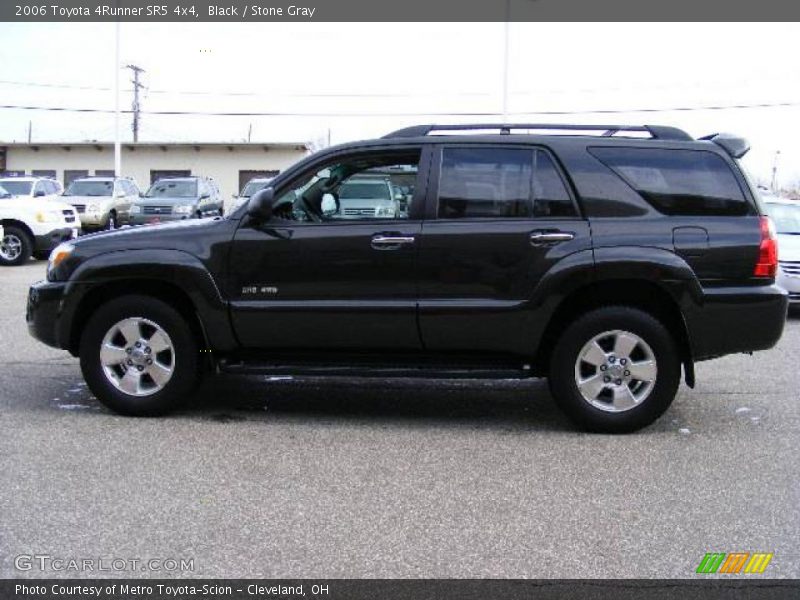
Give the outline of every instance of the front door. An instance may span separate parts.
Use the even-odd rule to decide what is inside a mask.
[[[239,340],[247,348],[317,352],[341,350],[371,350],[414,351],[422,348],[416,321],[416,262],[421,226],[424,168],[420,168],[420,148],[401,151],[340,156],[331,162],[317,163],[307,172],[276,188],[273,219],[261,224],[245,217],[234,238],[229,271],[232,322]],[[406,176],[416,172],[416,187],[409,211],[399,210],[391,182],[396,173]],[[345,211],[345,207],[358,204],[360,211]]]
[[[438,182],[438,189],[429,191],[430,207],[424,226],[419,259],[420,300],[419,307],[420,330],[427,351],[450,353],[492,353],[534,354],[533,345],[543,325],[535,298],[537,285],[548,270],[569,254],[592,249],[588,223],[580,217],[576,204],[552,155],[547,150],[521,146],[464,145],[443,147],[437,157],[431,179]]]

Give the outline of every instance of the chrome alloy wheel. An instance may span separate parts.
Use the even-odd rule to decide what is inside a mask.
[[[176,358],[172,341],[167,333],[156,323],[141,317],[132,317],[120,321],[111,327],[102,340],[100,350],[100,360],[103,371],[108,381],[121,391],[129,395],[141,397],[151,395],[163,389],[170,380],[174,372]]]
[[[13,261],[17,259],[22,252],[22,240],[17,236],[12,234],[6,233],[0,241],[0,257],[8,261]]]
[[[655,385],[657,374],[657,366],[655,356],[649,345],[640,337],[633,333],[621,330],[611,330],[597,335],[584,345],[578,355],[575,366],[575,380],[578,390],[585,401],[594,407],[604,411],[617,413],[629,410],[639,405],[649,397]]]

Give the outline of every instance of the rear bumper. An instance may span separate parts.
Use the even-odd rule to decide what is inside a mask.
[[[62,300],[64,296],[65,283],[59,282],[40,281],[32,285],[29,290],[26,312],[26,319],[29,331],[33,337],[49,346],[57,348],[65,348],[59,335],[58,328],[59,318],[62,308]]]
[[[758,351],[771,348],[779,341],[785,324],[789,300],[787,292],[776,285],[769,286],[705,288],[702,305],[696,306],[685,313],[694,360],[702,360],[733,353]]]

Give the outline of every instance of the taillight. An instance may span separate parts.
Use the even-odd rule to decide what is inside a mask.
[[[754,277],[774,278],[776,274],[778,265],[778,256],[777,237],[775,227],[772,221],[769,217],[763,216],[760,219],[760,224],[761,238],[758,259],[754,269]]]

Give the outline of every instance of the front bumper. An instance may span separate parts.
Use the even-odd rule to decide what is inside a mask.
[[[128,223],[131,225],[142,225],[155,224],[185,220],[193,217],[192,215],[186,214],[163,214],[159,215],[153,214],[136,214],[130,216]]]
[[[66,348],[66,342],[61,340],[58,330],[59,318],[62,308],[66,282],[57,282],[39,281],[31,286],[29,290],[26,312],[26,320],[30,334],[39,341],[56,348]]]
[[[772,348],[780,340],[786,320],[789,298],[787,292],[777,285],[705,288],[702,303],[684,312],[694,360],[703,360],[734,353],[750,352]]]
[[[76,238],[80,234],[80,230],[76,222],[75,227],[60,227],[52,230],[44,234],[34,236],[34,252],[38,254],[44,254],[48,253],[60,243]]]
[[[778,276],[776,280],[777,285],[788,292],[789,302],[793,305],[800,304],[800,275],[794,262],[790,267],[783,264],[779,264],[779,269]]]

